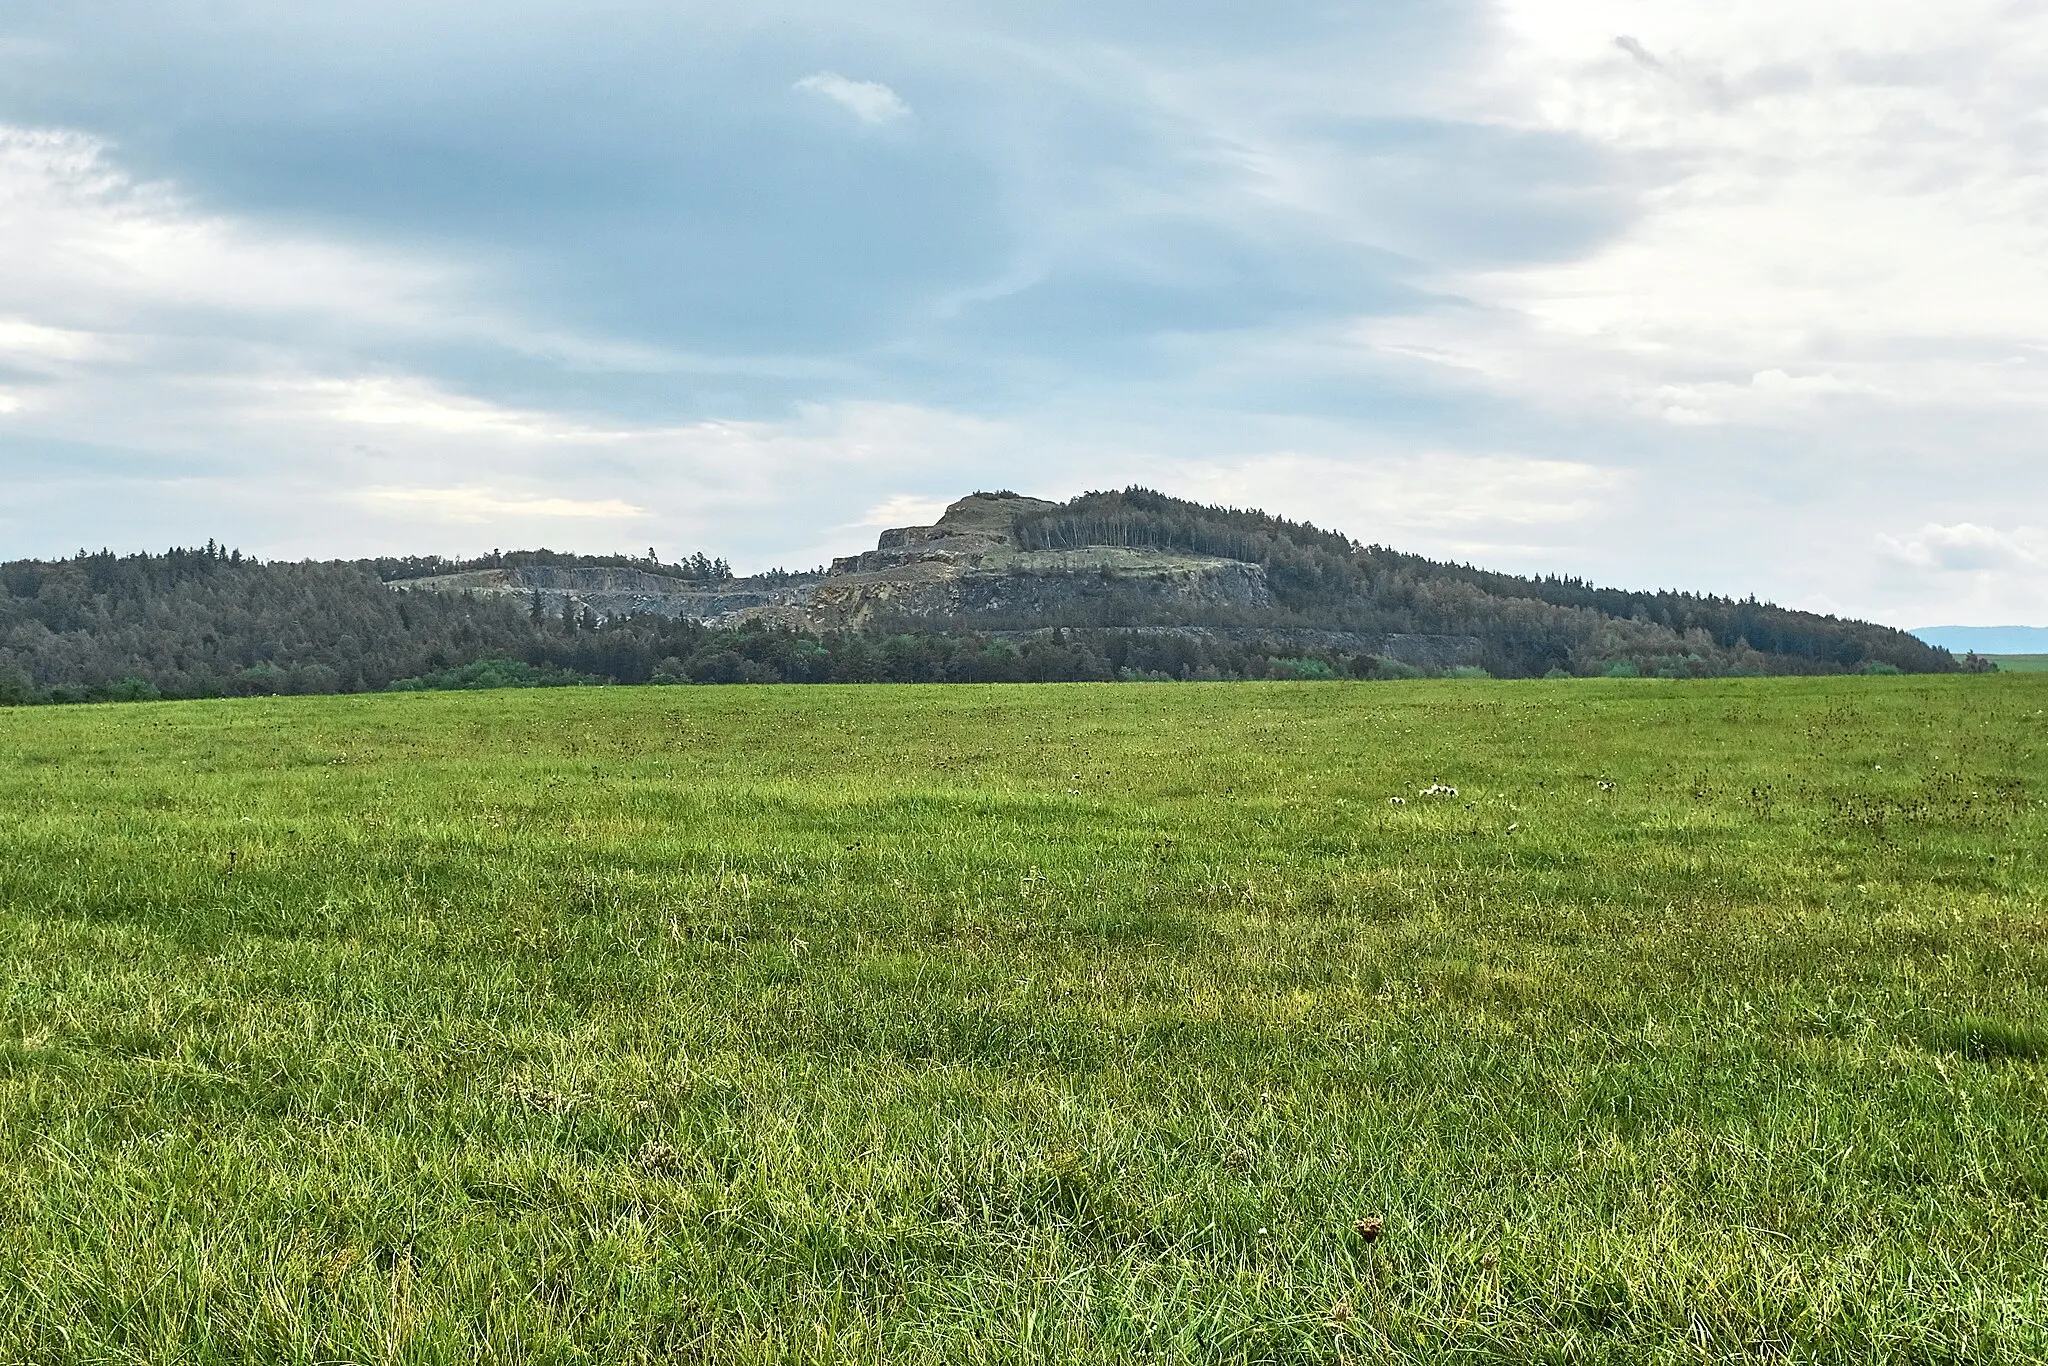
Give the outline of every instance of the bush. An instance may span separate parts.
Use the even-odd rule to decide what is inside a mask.
[[[236,678],[236,691],[246,695],[272,695],[284,690],[287,677],[284,671],[265,660],[242,671]]]
[[[691,659],[688,668],[689,682],[702,684],[769,683],[780,682],[780,677],[775,669],[730,650],[722,650]]]
[[[1337,679],[1338,674],[1325,660],[1311,656],[1298,658],[1270,656],[1266,660],[1268,676],[1275,679],[1290,679],[1306,681],[1324,681]]]
[[[126,677],[104,689],[106,700],[122,702],[159,700],[162,695],[158,689],[146,681],[135,677]]]
[[[322,663],[306,663],[294,667],[289,673],[287,691],[299,695],[315,695],[330,694],[342,691],[340,675],[336,669]]]
[[[488,658],[430,674],[396,680],[389,685],[388,691],[456,690],[535,687],[598,685],[608,680],[566,669],[548,669],[505,658]]]

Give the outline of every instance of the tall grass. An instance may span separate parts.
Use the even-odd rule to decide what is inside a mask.
[[[2048,913],[2042,903],[2048,678],[562,690],[59,708],[0,716],[0,1362],[1366,1362],[2026,1361],[2048,1356]]]

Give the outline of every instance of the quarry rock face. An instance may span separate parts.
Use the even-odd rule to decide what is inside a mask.
[[[805,610],[814,628],[861,627],[901,620],[944,618],[967,624],[1029,624],[1025,619],[1054,620],[1067,625],[1093,625],[1132,615],[1184,617],[1189,608],[1231,608],[1255,611],[1272,605],[1263,567],[1242,561],[1160,550],[1105,546],[1063,550],[1021,550],[1014,529],[1018,517],[1058,505],[1014,494],[976,494],[952,504],[934,526],[885,530],[874,550],[838,559],[812,593]]]
[[[714,621],[797,601],[805,584],[742,579],[702,582],[639,570],[605,567],[576,568],[525,566],[487,569],[396,582],[389,586],[397,590],[508,596],[536,602],[550,616],[588,611],[601,619],[644,613],[679,619]]]
[[[642,612],[725,627],[755,621],[807,631],[957,627],[1017,638],[1075,628],[1128,633],[1197,636],[1377,654],[1434,669],[1478,660],[1481,643],[1472,636],[1372,635],[1261,625],[1277,608],[1263,566],[1248,561],[1152,548],[1104,545],[1027,551],[1017,543],[1018,519],[1059,505],[1012,493],[978,493],[952,503],[935,524],[882,531],[874,549],[835,559],[825,572],[701,582],[630,568],[515,567],[480,570],[395,583],[396,590],[513,595],[535,601],[549,615],[592,613],[601,619]]]
[[[530,567],[488,569],[398,582],[401,591],[463,592],[536,598],[548,614],[588,609],[601,618],[641,612],[727,625],[757,619],[805,630],[854,629],[895,622],[951,620],[1025,627],[1047,619],[1070,625],[1108,624],[1128,615],[1185,617],[1188,608],[1260,611],[1272,602],[1261,565],[1216,557],[1125,547],[1024,551],[1015,543],[1017,517],[1058,505],[1016,494],[975,494],[951,504],[935,525],[884,530],[875,549],[836,559],[824,574],[698,582],[635,569]]]

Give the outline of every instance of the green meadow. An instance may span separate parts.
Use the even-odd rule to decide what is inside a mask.
[[[2048,655],[2040,654],[2000,654],[1988,656],[2002,672],[2048,672]]]
[[[1748,680],[570,689],[36,708],[0,712],[0,1363],[2015,1362],[2048,1359],[2048,676]]]

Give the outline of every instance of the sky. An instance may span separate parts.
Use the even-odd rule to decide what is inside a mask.
[[[11,0],[0,12],[0,559],[219,541],[269,559],[558,548],[724,554],[741,569],[819,564],[980,488],[1058,497],[1132,484],[1306,520],[1375,543],[1496,568],[1740,595],[1904,625],[2048,623],[2048,6],[1983,0],[1327,0],[700,4],[692,0],[359,0],[345,7],[252,0]]]

